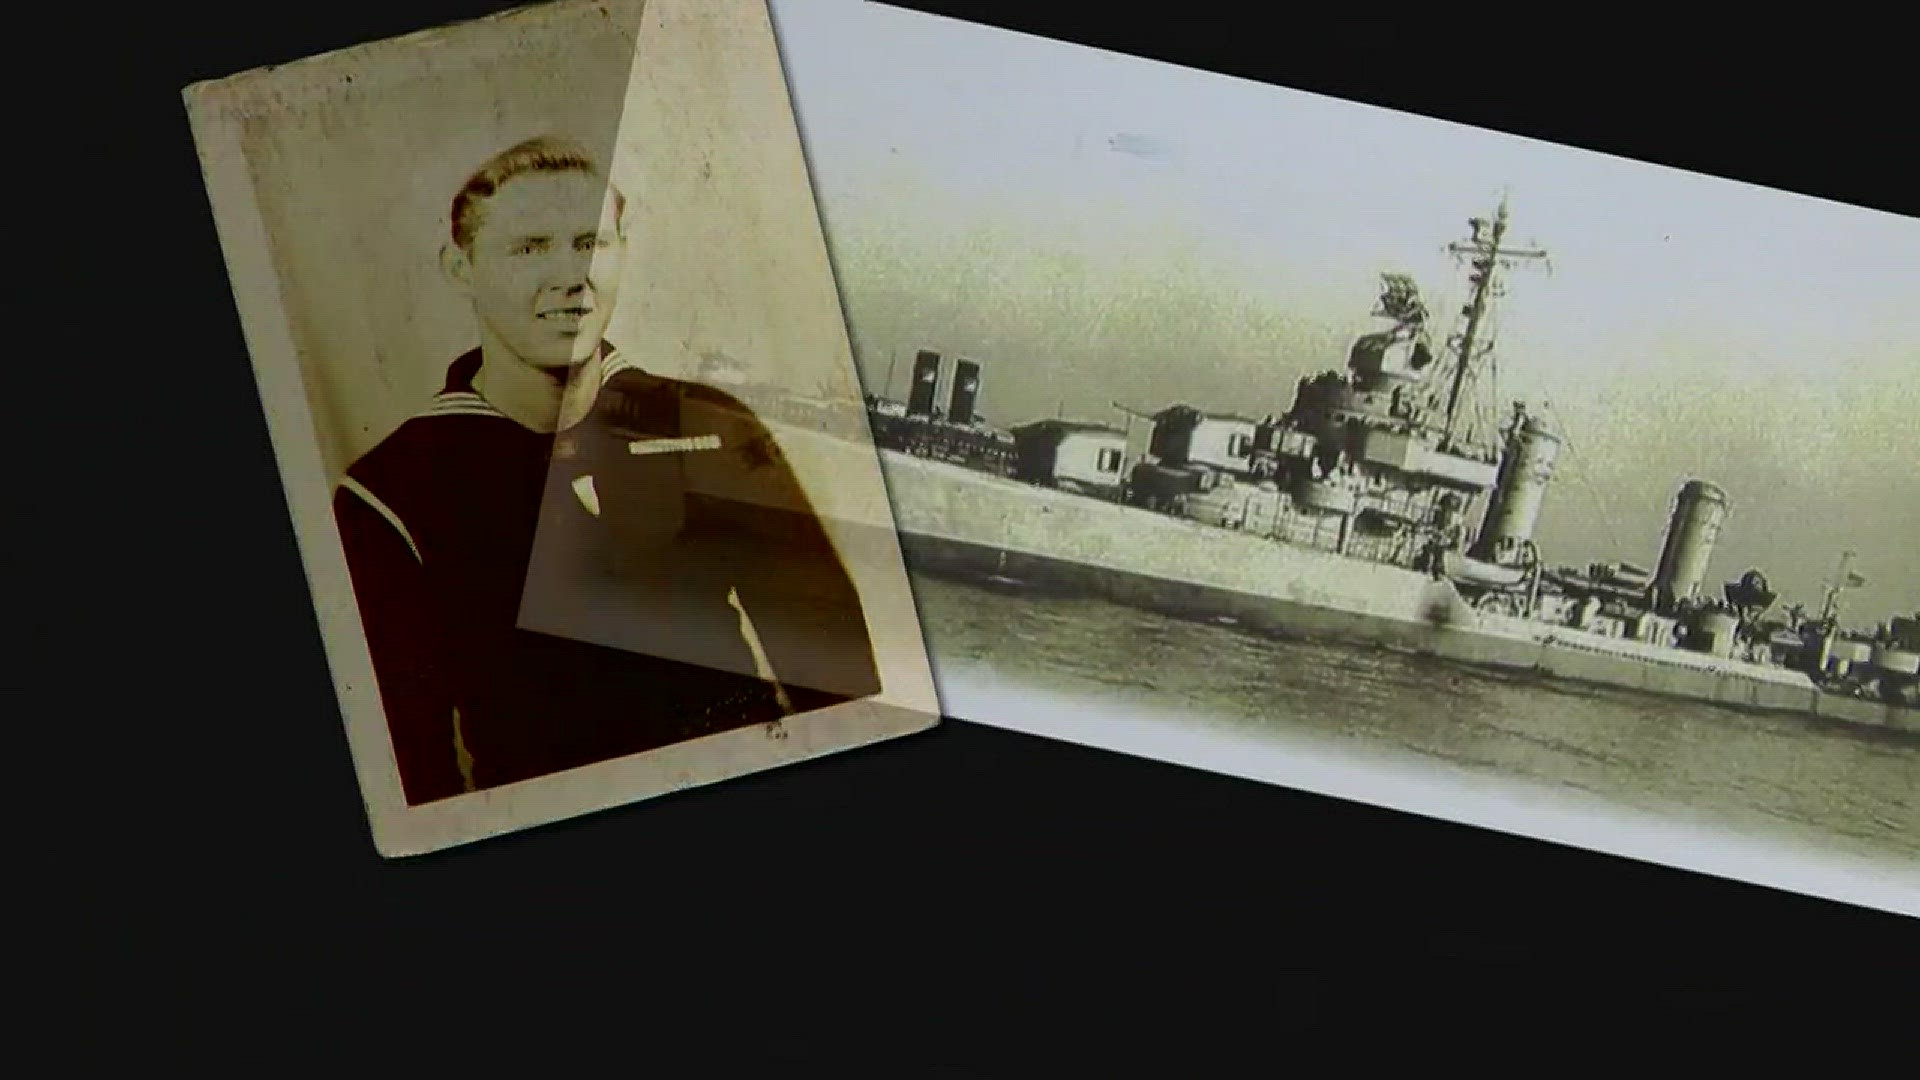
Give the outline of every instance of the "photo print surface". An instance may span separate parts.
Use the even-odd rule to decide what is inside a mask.
[[[772,6],[904,548],[947,715],[1656,863],[1892,910],[1920,910],[1920,559],[1920,487],[1913,470],[1920,354],[1910,315],[1920,296],[1920,224],[1912,219],[881,5],[777,0]]]
[[[921,730],[938,721],[938,706],[873,443],[861,422],[860,391],[768,13],[763,2],[551,3],[193,86],[186,93],[213,205],[378,848],[391,856],[420,853]]]

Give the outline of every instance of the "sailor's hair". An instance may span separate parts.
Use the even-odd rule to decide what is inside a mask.
[[[616,218],[624,234],[625,198],[604,171],[596,157],[576,142],[557,136],[539,136],[521,142],[495,155],[476,169],[453,198],[450,216],[451,239],[458,247],[468,251],[481,223],[482,202],[513,178],[529,173],[580,172],[604,178],[613,194]]]

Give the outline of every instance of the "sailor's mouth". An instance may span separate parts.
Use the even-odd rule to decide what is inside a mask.
[[[569,306],[537,312],[537,318],[543,321],[554,322],[578,322],[593,312],[593,308],[585,306]]]

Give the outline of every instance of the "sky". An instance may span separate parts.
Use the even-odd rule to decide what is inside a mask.
[[[1536,534],[1552,563],[1618,558],[1653,565],[1678,486],[1696,476],[1727,488],[1733,506],[1709,571],[1712,585],[1758,566],[1785,597],[1814,606],[1844,549],[1869,586],[1847,596],[1846,621],[1864,624],[1920,609],[1920,220],[855,0],[773,0],[773,15],[855,349],[868,390],[901,396],[914,350],[927,347],[983,363],[981,409],[999,424],[1058,414],[1121,423],[1114,401],[1150,412],[1175,401],[1255,415],[1285,411],[1300,376],[1343,367],[1350,339],[1369,328],[1381,272],[1411,273],[1442,327],[1464,299],[1464,277],[1444,248],[1508,197],[1514,241],[1547,248],[1551,267],[1511,271],[1496,323],[1501,401],[1525,398],[1563,426],[1569,443]]]

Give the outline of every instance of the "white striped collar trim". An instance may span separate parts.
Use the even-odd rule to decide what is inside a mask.
[[[391,524],[408,546],[417,562],[424,562],[419,548],[414,538],[397,513],[357,480],[350,476],[343,476],[339,482],[341,487],[357,496]]]
[[[630,370],[639,372],[643,370],[636,364],[629,360],[616,349],[611,349],[602,360],[601,380],[603,385],[619,372]]]
[[[458,415],[488,416],[511,419],[476,392],[469,390],[444,390],[436,394],[429,406],[418,415],[425,416]],[[644,371],[638,365],[627,359],[617,350],[610,350],[601,360],[601,381],[602,387],[615,375],[623,371]]]
[[[490,416],[511,419],[478,394],[471,391],[443,391],[435,396],[427,408],[421,412],[421,416],[460,415]]]

